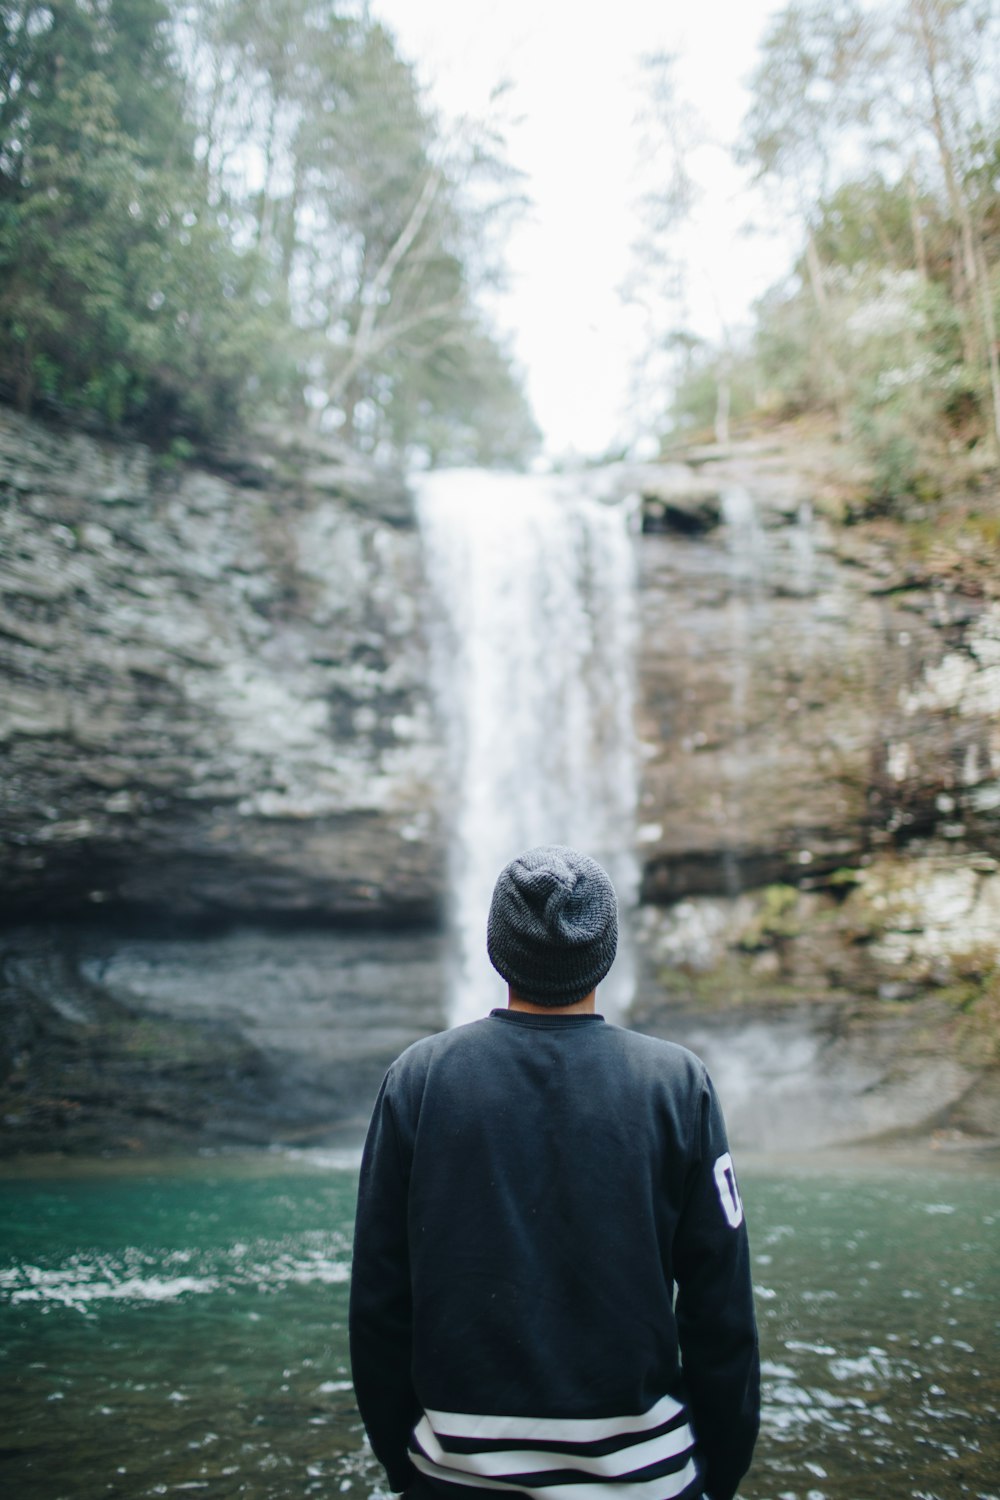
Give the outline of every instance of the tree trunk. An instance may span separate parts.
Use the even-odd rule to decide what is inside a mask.
[[[292,187],[285,213],[281,236],[281,270],[283,285],[287,296],[289,292],[293,262],[298,242],[297,225],[298,210],[302,189],[302,166],[297,158],[294,166]]]
[[[985,381],[990,391],[990,421],[993,448],[1000,452],[1000,366],[998,362],[996,326],[985,256],[974,228],[970,205],[964,191],[955,151],[949,137],[939,79],[940,55],[926,0],[912,0],[924,54],[923,61],[931,102],[931,126],[944,176],[950,211],[959,234],[962,296],[957,299],[963,325],[963,354],[969,364]]]
[[[807,222],[805,256],[810,285],[817,309],[823,363],[825,364],[825,379],[841,436],[845,439],[849,433],[844,401],[845,381],[832,347],[830,335],[831,327],[829,300],[823,276],[823,270],[811,227]]]
[[[278,100],[272,92],[271,104],[264,153],[264,177],[258,197],[256,246],[259,251],[265,246],[265,223],[269,206],[277,125]]]
[[[343,414],[343,421],[338,434],[348,446],[354,447],[356,440],[356,421],[355,416],[356,408],[359,398],[359,392],[356,385],[352,382],[340,397],[338,405]]]
[[[907,175],[907,185],[916,269],[922,282],[928,281],[928,269],[926,244],[922,222],[920,216],[919,204],[912,162]]]
[[[1000,348],[988,268],[980,241],[977,247],[979,254],[978,268],[984,330],[986,337],[986,348],[992,411],[994,457],[1000,457]]]
[[[728,373],[720,373],[717,379],[717,400],[714,427],[715,439],[717,444],[721,446],[728,446],[730,439],[730,429],[729,422],[731,399],[731,387]]]

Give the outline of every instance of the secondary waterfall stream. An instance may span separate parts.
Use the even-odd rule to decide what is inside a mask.
[[[433,599],[432,646],[437,695],[445,728],[452,838],[451,878],[455,955],[450,1014],[453,1024],[474,1018],[504,1000],[504,988],[485,958],[485,922],[498,870],[525,848],[542,843],[564,843],[580,848],[605,864],[615,883],[624,917],[634,902],[636,778],[633,723],[633,664],[635,625],[634,557],[628,504],[601,500],[593,480],[449,471],[425,476],[418,486],[418,508]],[[618,959],[600,994],[602,1011],[621,1016],[630,1000],[633,982],[626,920]]]

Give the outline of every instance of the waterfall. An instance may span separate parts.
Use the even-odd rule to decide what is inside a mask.
[[[733,743],[727,760],[731,826],[737,831],[742,825],[745,738],[751,721],[751,643],[757,627],[766,544],[753,495],[742,486],[733,484],[722,493],[722,510],[727,529],[731,587],[728,602],[731,649],[731,705]],[[723,860],[727,894],[735,900],[742,888],[738,850],[731,843],[724,851]]]
[[[445,729],[448,773],[445,806],[450,815],[452,919],[455,940],[450,1019],[459,1024],[505,1002],[506,990],[485,956],[486,916],[499,869],[524,849],[544,842],[569,844],[601,861],[615,882],[623,917],[618,959],[599,996],[602,1011],[621,1017],[631,999],[632,973],[627,914],[634,903],[637,881],[634,841],[636,798],[633,719],[634,561],[629,505],[601,501],[593,476],[564,479],[465,471],[426,474],[418,484],[418,512],[432,597],[431,643],[436,692]]]

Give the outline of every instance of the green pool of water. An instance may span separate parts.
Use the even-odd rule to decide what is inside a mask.
[[[0,1181],[0,1489],[11,1500],[88,1500],[182,1494],[285,1500],[308,1496],[371,1496],[382,1474],[366,1450],[351,1391],[345,1336],[356,1164],[347,1157],[267,1155],[136,1168],[60,1169]],[[755,1260],[765,1377],[764,1421],[755,1464],[740,1493],[747,1500],[1000,1500],[1000,1173],[982,1162],[819,1164],[802,1166],[744,1164],[742,1179]]]

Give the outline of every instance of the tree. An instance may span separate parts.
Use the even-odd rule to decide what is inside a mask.
[[[541,438],[508,355],[488,331],[471,318],[462,340],[440,345],[426,357],[419,381],[400,382],[385,415],[388,441],[394,449],[433,466],[452,464],[485,467],[518,467],[538,448]]]
[[[201,64],[201,137],[214,165],[217,192],[240,202],[250,237],[273,266],[300,334],[300,368],[312,416],[364,448],[415,441],[404,429],[430,401],[440,423],[448,420],[441,403],[458,400],[462,380],[441,379],[438,372],[466,367],[466,383],[472,378],[474,343],[486,335],[474,303],[484,278],[487,226],[513,206],[500,144],[481,130],[447,141],[423,105],[411,69],[400,59],[389,31],[367,16],[301,0],[216,0],[210,23],[198,34],[215,61]],[[241,154],[225,144],[232,130],[240,132]],[[497,400],[518,400],[492,381]],[[242,183],[234,167],[239,154],[245,167]]]
[[[997,338],[1000,282],[1000,214],[996,170],[1000,124],[1000,23],[994,0],[888,0],[861,9],[851,0],[816,0],[788,5],[766,31],[740,153],[802,225],[803,249],[796,270],[803,293],[792,287],[761,304],[757,346],[765,372],[778,368],[773,351],[780,347],[785,363],[784,388],[815,403],[815,374],[846,435],[852,431],[876,462],[884,492],[916,485],[933,443],[992,435],[994,457],[1000,440],[1000,351]]]
[[[639,382],[659,392],[665,387],[677,393],[692,372],[690,356],[696,340],[688,333],[689,265],[682,246],[682,236],[702,195],[693,170],[694,155],[707,140],[704,122],[679,92],[676,75],[677,55],[659,52],[645,56],[641,62],[643,98],[638,117],[644,189],[638,202],[642,232],[632,247],[632,268],[622,293],[626,300],[642,307],[648,329]]]
[[[2,12],[4,144],[0,153],[0,320],[4,369],[18,404],[27,409],[38,395],[93,412],[110,423],[131,422],[153,437],[177,430],[201,437],[234,420],[246,391],[248,368],[261,339],[260,320],[243,305],[251,263],[234,252],[200,195],[182,112],[183,82],[173,59],[170,14],[160,0],[113,0],[101,7],[64,0],[59,5],[8,7]]]
[[[856,0],[794,0],[769,23],[761,45],[761,57],[751,79],[752,104],[745,118],[738,159],[752,167],[757,180],[771,185],[784,212],[790,212],[803,227],[805,275],[816,309],[817,354],[832,404],[844,426],[846,380],[835,353],[834,325],[826,272],[816,243],[814,206],[828,197],[846,132],[867,121],[867,98],[857,83],[871,49],[871,24]]]
[[[896,25],[907,48],[910,119],[929,134],[934,144],[949,212],[960,246],[955,260],[956,303],[960,311],[966,363],[981,374],[996,454],[1000,458],[1000,350],[998,346],[997,298],[983,216],[984,200],[976,191],[977,173],[992,144],[994,151],[1000,72],[1000,23],[992,0],[906,0]],[[982,106],[988,104],[990,119]]]
[[[175,432],[201,439],[238,424],[251,401],[277,400],[301,417],[311,414],[363,447],[406,449],[429,406],[438,425],[453,422],[459,447],[467,449],[468,390],[477,389],[509,417],[524,406],[515,378],[476,305],[489,270],[488,229],[511,205],[501,151],[482,133],[457,146],[443,138],[390,34],[364,11],[314,0],[177,0],[65,0],[0,2],[0,377],[25,409],[41,396],[164,439]],[[530,446],[531,422],[507,423]]]

